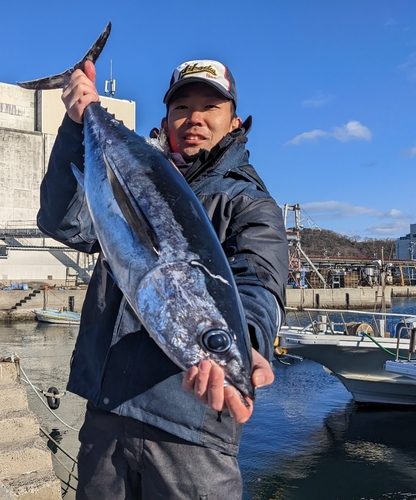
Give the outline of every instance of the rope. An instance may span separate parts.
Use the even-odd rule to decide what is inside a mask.
[[[67,394],[67,392],[65,391],[61,393],[60,391],[59,394],[53,394],[41,389],[37,387],[33,384],[33,388],[40,392],[42,395],[47,396],[52,396],[61,398]],[[28,384],[29,384],[29,381],[24,378],[21,378],[22,381]]]
[[[30,380],[25,372],[21,366],[20,365],[20,370],[23,374],[27,381],[34,391],[36,395],[40,400],[45,407],[64,425],[68,428],[77,432],[79,432],[79,429],[77,429],[71,426],[65,422],[47,405],[39,394],[35,387]]]
[[[70,477],[72,477],[76,480],[78,481],[78,479],[65,465],[54,453],[51,453],[53,458],[55,458],[62,467],[68,472]],[[70,486],[69,483],[68,486]]]
[[[385,348],[381,345],[370,335],[362,331],[361,336],[369,338],[372,341],[381,349],[391,356],[396,357],[396,353],[393,352]],[[409,357],[399,355],[398,358],[399,359],[407,360],[408,358]]]
[[[62,484],[65,485],[66,489],[61,486],[63,492],[62,497],[66,496],[69,488],[76,492],[76,489],[70,483],[72,477],[78,482],[78,478],[73,472],[73,471],[78,462],[74,457],[70,454],[54,439],[40,426],[39,427],[40,431],[62,452],[73,462],[72,471],[51,451],[52,457],[68,472],[69,476],[68,481],[65,481],[61,478],[59,478]],[[19,361],[17,361],[18,366],[19,364],[19,369],[25,378],[20,378],[25,382],[30,385],[33,390],[44,406],[64,425],[68,428],[77,432],[79,432],[79,430],[71,426],[62,420],[44,401],[40,395],[39,392],[42,394],[47,394],[47,393],[34,385],[29,378],[23,369],[20,365]],[[63,393],[63,395],[67,393]]]
[[[40,431],[50,440],[69,458],[75,463],[77,464],[78,463],[76,459],[69,454],[65,449],[61,447],[59,443],[51,437],[51,435],[46,432],[42,427],[40,427]]]
[[[71,426],[62,420],[44,401],[40,395],[50,395],[48,391],[44,391],[33,384],[23,369],[20,364],[20,358],[15,354],[13,354],[7,358],[2,358],[2,360],[6,360],[15,363],[20,380],[30,385],[33,390],[42,403],[63,425],[72,430],[79,432],[79,430]],[[68,492],[69,488],[76,492],[76,489],[70,483],[72,477],[78,482],[78,477],[72,472],[77,464],[77,460],[72,456],[54,439],[41,427],[39,426],[40,431],[61,451],[73,462],[72,471],[50,450],[53,458],[68,472],[69,476],[68,481],[65,481],[61,478],[59,478],[62,484],[66,486],[66,489],[61,486],[62,492],[62,499]],[[63,396],[67,393],[64,392],[58,396]],[[23,373],[24,378],[20,377]],[[0,364],[0,370],[2,368]]]

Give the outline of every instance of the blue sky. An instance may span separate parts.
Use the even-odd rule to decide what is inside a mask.
[[[184,61],[199,58],[219,59],[231,68],[237,82],[239,97],[238,113],[243,118],[253,115],[253,125],[248,144],[252,162],[279,205],[300,203],[305,216],[304,227],[312,223],[322,228],[361,238],[399,237],[409,232],[409,225],[416,222],[415,196],[416,186],[416,2],[412,0],[389,1],[383,0],[208,0],[204,2],[185,0],[158,0],[153,2],[137,0],[109,0],[35,1],[2,2],[2,12],[0,81],[7,83],[32,79],[63,71],[81,58],[110,20],[113,24],[112,34],[97,65],[99,92],[104,93],[104,81],[109,78],[110,58],[113,63],[113,76],[117,82],[116,98],[134,100],[137,104],[137,132],[146,136],[153,126],[158,126],[165,110],[162,100],[174,67]]]

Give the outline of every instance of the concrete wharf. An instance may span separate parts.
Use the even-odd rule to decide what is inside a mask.
[[[382,286],[375,287],[341,288],[331,289],[333,288],[319,289],[303,288],[287,289],[286,306],[293,307],[300,309],[307,308],[339,309],[369,309],[380,308],[382,304]],[[385,304],[387,308],[391,307],[391,301],[392,297],[416,297],[416,286],[389,286],[385,288]]]
[[[86,287],[75,289],[56,288],[50,287],[45,289],[13,290],[0,290],[0,321],[18,321],[35,320],[36,317],[32,310],[45,308],[52,309],[81,311],[84,302],[86,291]]]
[[[50,288],[46,290],[37,290],[38,293],[34,293],[35,290],[0,290],[0,321],[23,321],[36,319],[33,309],[42,309],[46,301],[48,309],[69,309],[72,307],[74,311],[81,311],[86,293],[86,286],[82,289],[66,289]],[[372,288],[368,287],[327,289],[319,288],[314,289],[308,288],[287,288],[286,306],[301,309],[305,307],[335,309],[343,308],[350,309],[372,309],[381,306],[382,292],[382,286],[376,286]],[[391,307],[391,297],[416,297],[416,286],[387,286],[385,290],[386,308]]]

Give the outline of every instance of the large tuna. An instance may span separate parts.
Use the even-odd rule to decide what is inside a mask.
[[[84,189],[93,224],[109,271],[152,338],[177,365],[185,370],[206,358],[224,369],[226,382],[234,386],[243,394],[254,399],[254,388],[251,381],[251,348],[243,309],[230,267],[212,225],[199,201],[181,174],[166,157],[160,145],[151,140],[137,135],[108,113],[96,102],[86,108],[84,116],[85,169],[83,174],[74,168],[74,174]],[[110,32],[110,24],[98,40],[100,48],[94,45],[80,63],[61,75],[19,84],[28,89],[61,88],[71,73],[88,59],[95,62]]]

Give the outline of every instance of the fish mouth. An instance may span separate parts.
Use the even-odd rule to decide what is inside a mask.
[[[246,396],[253,401],[255,400],[255,391],[256,393],[255,387],[252,383],[251,381],[251,377],[247,377],[247,379],[243,382],[239,384],[237,384],[233,381],[232,381],[227,377],[226,376],[226,381],[236,389],[243,401],[246,401],[244,396]]]

